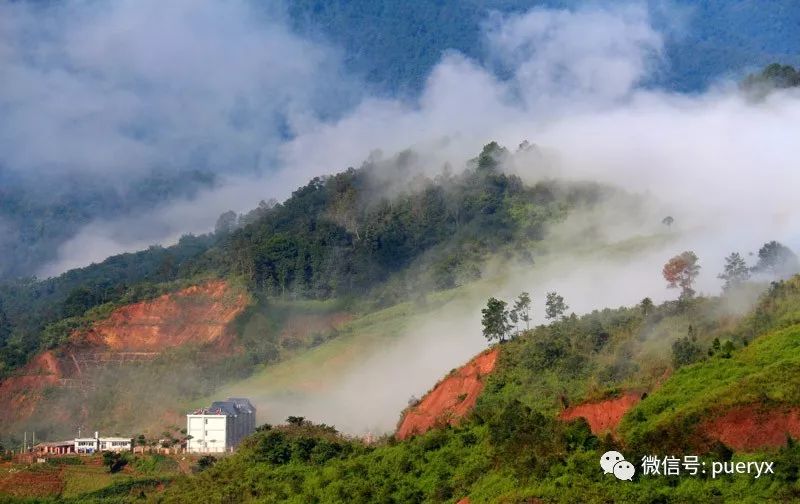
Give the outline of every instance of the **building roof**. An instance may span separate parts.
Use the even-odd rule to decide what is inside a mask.
[[[35,444],[34,448],[39,447],[55,447],[68,445],[72,445],[74,444],[74,440],[66,440],[62,441],[44,442],[43,442]]]
[[[187,414],[188,415],[193,415],[214,416],[229,416],[225,411],[218,409],[213,409],[209,407],[204,407],[202,408],[198,408]]]
[[[242,398],[228,397],[227,401],[233,402],[237,407],[247,413],[255,413],[255,408],[250,401],[246,398]]]
[[[232,416],[236,416],[239,412],[236,404],[230,401],[215,401],[211,403],[211,408],[216,408],[225,411],[228,415]]]
[[[236,416],[241,413],[254,414],[256,410],[247,398],[229,398],[224,401],[213,401],[209,407],[197,408],[189,415],[213,415]]]

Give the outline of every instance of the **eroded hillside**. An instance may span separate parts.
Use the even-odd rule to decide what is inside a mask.
[[[599,401],[591,401],[566,408],[561,414],[559,418],[565,421],[569,421],[579,418],[584,418],[589,425],[593,433],[597,435],[603,434],[609,432],[614,432],[625,414],[641,400],[641,394],[629,392],[620,396]]]
[[[405,439],[416,434],[422,434],[435,427],[450,424],[455,424],[473,408],[483,389],[486,376],[493,371],[496,364],[500,349],[496,347],[477,356],[459,369],[453,371],[424,396],[420,402],[412,406],[404,413],[397,430],[396,435],[397,439]]]
[[[249,301],[248,296],[222,280],[212,280],[151,299],[120,307],[112,311],[109,316],[92,324],[86,329],[74,331],[65,344],[40,354],[18,372],[0,383],[0,403],[13,405],[0,411],[0,422],[5,429],[26,422],[37,412],[45,412],[49,419],[71,417],[70,410],[47,407],[53,394],[49,390],[69,390],[78,397],[82,393],[97,389],[100,374],[109,369],[123,369],[156,359],[163,355],[191,347],[213,360],[236,351],[234,320],[246,307]],[[81,416],[85,417],[87,411],[81,411]]]
[[[208,345],[220,350],[231,351],[235,336],[230,323],[244,310],[248,300],[244,293],[234,291],[227,281],[213,280],[200,285],[192,286],[171,294],[166,294],[155,299],[124,306],[116,310],[107,318],[96,323],[86,331],[76,333],[73,337],[74,344],[92,349],[105,349],[111,352],[161,352],[166,349],[189,344],[196,345]]]

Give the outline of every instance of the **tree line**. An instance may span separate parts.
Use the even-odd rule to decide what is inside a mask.
[[[716,277],[724,281],[723,291],[727,292],[742,285],[750,279],[752,275],[761,275],[767,278],[776,279],[786,278],[800,272],[800,261],[795,253],[785,245],[773,240],[764,244],[757,253],[757,263],[749,267],[740,253],[734,252],[725,257],[724,270]],[[670,259],[664,266],[662,272],[669,288],[681,288],[680,299],[690,299],[696,294],[693,285],[700,272],[699,257],[692,251],[685,251]]]
[[[763,275],[769,278],[778,279],[785,278],[800,272],[800,261],[793,251],[777,241],[771,241],[764,244],[758,251],[756,264],[750,267],[739,252],[733,252],[725,258],[724,270],[717,277],[724,281],[723,292],[728,292],[741,286],[751,279],[751,275]],[[528,292],[523,292],[511,304],[491,296],[481,311],[482,334],[489,342],[496,341],[502,343],[518,336],[521,330],[519,324],[524,322],[525,330],[529,330],[532,313],[531,307],[532,299]],[[699,257],[692,251],[685,251],[668,260],[662,270],[662,274],[667,283],[667,288],[677,288],[681,290],[679,300],[685,302],[695,297],[694,284],[700,272]],[[683,340],[677,340],[672,351],[677,354],[676,366],[696,359],[698,355],[702,355],[702,351],[694,345],[693,331],[690,326],[689,335]],[[569,308],[562,296],[556,292],[546,292],[544,312],[546,320],[559,320]],[[645,317],[654,307],[654,302],[647,296],[639,305]],[[729,353],[730,349],[723,349],[719,346],[713,350]]]
[[[483,335],[489,341],[498,341],[502,343],[519,335],[521,330],[520,326],[523,322],[526,330],[530,330],[530,324],[532,312],[531,306],[532,298],[528,292],[522,292],[509,308],[508,302],[492,297],[488,299],[486,307],[481,310],[482,316]],[[544,313],[547,320],[555,320],[562,317],[569,308],[562,296],[555,291],[546,293]]]
[[[446,166],[433,178],[420,173],[414,152],[404,152],[392,159],[391,182],[386,182],[386,167],[371,161],[332,176],[318,177],[296,190],[285,202],[263,201],[253,210],[241,216],[229,211],[219,217],[215,232],[198,236],[186,235],[175,245],[114,256],[102,262],[49,279],[26,278],[0,283],[0,376],[25,363],[36,351],[59,344],[91,309],[101,305],[124,304],[160,294],[165,285],[211,276],[240,278],[259,298],[281,297],[323,299],[338,297],[367,298],[381,289],[380,303],[388,304],[402,299],[406,292],[387,283],[395,277],[414,286],[410,290],[451,288],[478,278],[483,259],[501,248],[543,239],[545,225],[563,219],[573,206],[598,204],[611,190],[598,184],[543,182],[530,186],[503,170],[503,163],[516,154],[492,141],[458,174]]]

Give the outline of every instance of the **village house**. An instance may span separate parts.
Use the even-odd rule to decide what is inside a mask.
[[[74,440],[65,440],[67,441],[46,442],[38,444],[34,446],[34,452],[41,455],[62,455],[75,453],[75,444]]]
[[[224,401],[215,401],[208,407],[197,409],[187,415],[187,451],[191,453],[221,453],[233,450],[243,438],[255,431],[255,420],[256,410],[249,400],[244,398],[229,398]]]
[[[106,451],[118,452],[125,451],[131,451],[132,447],[132,439],[121,437],[100,437],[98,432],[95,432],[93,437],[76,438],[72,440],[40,443],[33,447],[33,452],[42,455],[88,454]]]
[[[132,439],[120,437],[100,437],[97,431],[92,438],[77,438],[74,440],[75,452],[81,454],[88,454],[105,451],[117,452],[126,451],[131,451],[132,445]]]

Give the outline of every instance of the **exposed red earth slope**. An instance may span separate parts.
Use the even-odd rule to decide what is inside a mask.
[[[106,319],[96,322],[87,330],[74,332],[68,343],[59,348],[39,354],[17,373],[0,382],[0,404],[9,405],[0,409],[0,424],[23,421],[35,411],[45,389],[54,386],[81,386],[93,366],[154,358],[163,351],[189,344],[207,346],[214,355],[233,352],[235,334],[232,322],[246,307],[248,300],[245,294],[236,292],[224,280],[213,280],[152,299],[127,305],[114,310]]]
[[[587,421],[593,434],[598,434],[615,431],[623,416],[634,406],[641,400],[641,394],[637,393],[629,392],[619,397],[600,401],[588,402],[567,408],[560,414],[559,418],[566,421],[572,420],[581,417]]]
[[[0,410],[0,421],[7,421],[6,416],[10,414],[14,417],[29,417],[33,412],[36,399],[43,388],[58,385],[63,373],[59,362],[52,352],[48,351],[38,355],[22,369],[19,375],[10,377],[0,383],[0,404],[5,405]]]
[[[128,305],[115,310],[107,319],[99,321],[83,334],[83,340],[91,347],[123,352],[159,352],[165,349],[188,344],[211,345],[219,349],[230,349],[234,335],[230,323],[246,306],[245,294],[233,294],[229,285],[224,280],[214,280],[153,299]]]
[[[436,425],[445,423],[454,424],[471,410],[475,404],[484,386],[484,377],[493,371],[499,354],[499,348],[493,348],[482,353],[460,368],[456,370],[442,380],[417,404],[405,412],[396,433],[397,439],[405,439],[413,435],[425,433]]]
[[[700,427],[700,433],[707,439],[718,440],[727,446],[736,450],[747,451],[778,447],[786,444],[788,435],[795,439],[800,438],[800,409],[796,408],[767,407],[760,405],[747,405],[733,408],[704,422]]]

